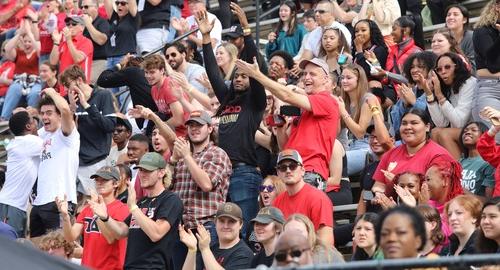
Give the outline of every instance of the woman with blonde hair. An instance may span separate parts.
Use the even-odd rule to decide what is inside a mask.
[[[218,46],[216,50],[215,56],[217,64],[223,76],[225,81],[230,81],[233,73],[236,61],[238,58],[238,50],[236,46],[229,42],[225,42]]]
[[[291,230],[295,230],[300,233],[304,235],[308,240],[311,248],[313,252],[313,256],[314,264],[335,263],[344,262],[342,255],[333,247],[328,246],[319,239],[316,234],[313,223],[307,216],[300,214],[294,214],[289,216],[287,220],[284,225],[284,231]]]

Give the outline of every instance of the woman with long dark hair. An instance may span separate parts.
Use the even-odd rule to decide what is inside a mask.
[[[286,51],[293,56],[299,52],[303,39],[307,32],[304,26],[298,22],[295,1],[287,0],[280,4],[279,13],[279,22],[275,30],[275,31],[269,33],[268,38],[268,42],[266,45],[266,55],[268,59],[273,52],[280,50]]]
[[[469,30],[469,12],[467,8],[460,4],[452,4],[446,8],[446,26],[452,33],[454,38],[458,43],[463,54],[468,60],[472,66],[472,70],[476,70],[475,60],[475,56],[472,38],[473,38],[473,31]]]
[[[427,106],[433,121],[436,126],[432,132],[432,139],[444,147],[458,160],[461,153],[459,141],[460,129],[464,127],[471,117],[472,100],[477,82],[458,55],[453,53],[446,53],[438,57],[436,64],[435,72],[431,73],[431,78],[432,84],[427,94]]]
[[[345,37],[342,32],[338,28],[330,27],[324,27],[321,40],[321,45],[319,54],[319,58],[323,59],[328,64],[330,72],[335,72],[337,76],[340,76],[341,72],[342,65],[352,63],[352,56],[350,55],[351,51],[348,43]],[[344,64],[339,63],[339,60],[342,56],[347,58]]]
[[[353,236],[353,240],[356,245],[356,248],[352,256],[351,261],[367,260],[378,259],[383,259],[384,257],[375,240],[376,237],[375,232],[375,227],[378,221],[378,214],[369,212],[364,214],[357,217],[354,222]]]
[[[495,197],[486,202],[483,207],[481,215],[480,228],[476,242],[476,248],[478,252],[483,253],[499,253],[500,249],[500,197]]]
[[[427,241],[425,246],[421,252],[421,256],[426,256],[432,253],[439,254],[442,248],[446,238],[442,230],[442,223],[440,215],[438,211],[434,208],[428,205],[418,205],[416,208],[419,213],[421,214],[424,219],[425,224],[426,228]]]

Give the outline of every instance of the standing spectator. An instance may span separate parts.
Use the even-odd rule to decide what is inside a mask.
[[[14,78],[6,94],[1,116],[4,119],[9,119],[14,108],[16,108],[22,97],[25,96],[29,107],[36,107],[40,96],[41,84],[39,77],[38,78],[39,70],[38,66],[39,64],[40,42],[36,41],[31,30],[30,24],[27,20],[23,20],[14,37],[8,41],[5,47],[5,57],[15,63]]]
[[[186,59],[186,47],[179,42],[174,43],[170,44],[166,44],[164,52],[166,60],[173,70],[184,74],[189,83],[198,91],[205,94],[208,94],[208,89],[204,87],[201,83],[197,81],[202,79],[203,75],[206,75],[205,70],[203,67],[197,64],[189,63]]]
[[[456,4],[457,1],[451,0],[426,0],[427,8],[428,6],[431,16],[433,26],[434,25],[445,23],[445,21],[447,17],[447,12],[444,10],[448,7],[453,4]]]
[[[12,38],[16,29],[20,28],[21,23],[24,19],[28,12],[28,10],[33,11],[33,8],[30,3],[30,0],[5,0],[0,6],[0,42],[4,42],[7,38],[8,39]]]
[[[477,89],[474,95],[472,113],[474,121],[481,121],[491,127],[491,123],[480,118],[479,113],[486,105],[500,111],[500,101],[498,80],[494,79],[500,77],[500,55],[498,52],[498,44],[500,44],[500,25],[496,19],[500,17],[500,0],[492,0],[484,7],[478,22],[476,23],[473,35],[473,39],[477,72],[476,73],[478,80]],[[500,137],[496,140],[500,142]]]
[[[462,151],[462,155],[459,161],[462,167],[462,176],[461,183],[464,190],[465,194],[472,194],[486,198],[492,197],[493,190],[495,185],[495,181],[494,177],[495,169],[484,160],[480,155],[477,148],[477,144],[480,136],[488,130],[486,126],[479,122],[469,122],[462,130],[460,136],[460,144]]]
[[[273,263],[275,246],[279,236],[283,230],[283,225],[285,221],[284,217],[281,211],[277,208],[271,206],[262,208],[254,219],[252,220],[256,239],[263,247],[253,258],[250,267],[255,268],[260,265],[264,265],[270,268]]]
[[[482,211],[482,215],[480,223],[480,229],[478,233],[478,237],[476,240],[476,247],[478,252],[483,253],[496,253],[500,245],[500,235],[499,231],[500,225],[500,197],[495,197],[486,202],[483,207]]]
[[[189,251],[182,269],[215,269],[219,267],[223,269],[248,269],[250,265],[253,253],[239,236],[243,223],[242,209],[233,203],[229,202],[219,206],[216,215],[215,221],[218,241],[210,245],[212,238],[211,234],[200,224],[198,224],[197,231],[197,236],[195,237],[191,230],[185,231],[184,226],[179,227],[179,232],[181,237],[181,241],[188,247]],[[201,254],[201,260],[197,258],[197,245]]]
[[[310,36],[310,33],[318,27],[318,23],[316,21],[314,10],[311,9],[303,13],[302,17],[304,21],[303,24],[307,32],[304,36],[301,43],[299,52],[293,57],[295,61],[297,61],[301,59],[304,51],[304,47],[306,43],[307,43]]]
[[[218,70],[213,68],[217,63],[212,49],[210,33],[213,27],[205,14],[203,12],[197,22],[203,37],[203,54],[207,75],[218,99],[221,104],[216,114],[219,118],[219,145],[228,155],[232,163],[233,172],[231,176],[228,196],[231,201],[237,204],[243,211],[243,236],[246,237],[248,222],[255,217],[258,211],[258,187],[262,181],[262,177],[257,167],[257,160],[255,134],[262,120],[263,113],[266,106],[266,98],[264,88],[260,83],[250,78],[241,71],[237,70],[228,88]],[[251,61],[257,54],[258,50],[251,37],[251,33],[247,31],[244,38],[247,61]]]
[[[49,88],[54,88],[61,96],[66,97],[67,95],[66,91],[63,84],[59,81],[58,70],[57,66],[55,65],[50,65],[49,61],[45,61],[40,64],[39,69],[39,76],[42,83],[42,89]]]
[[[272,204],[281,210],[286,218],[291,215],[296,213],[300,213],[310,218],[314,225],[314,229],[319,237],[329,246],[333,246],[334,241],[333,236],[333,207],[331,202],[324,192],[318,190],[307,184],[304,180],[305,169],[303,165],[302,159],[298,152],[294,150],[287,149],[280,152],[278,157],[277,166],[278,175],[284,182],[286,186],[286,191],[279,195]]]
[[[65,19],[66,27],[63,29],[62,34],[57,31],[52,32],[53,46],[50,56],[50,62],[53,66],[59,64],[59,72],[60,74],[70,66],[74,64],[80,66],[84,72],[86,81],[90,81],[93,55],[93,46],[91,41],[82,35],[85,25],[84,21],[80,16],[74,15]],[[64,35],[64,41],[62,38]]]
[[[307,31],[304,26],[298,22],[296,4],[291,0],[287,0],[282,2],[279,8],[279,22],[275,30],[269,33],[268,38],[268,42],[266,45],[266,56],[269,60],[271,54],[276,51],[281,50],[295,56],[299,52],[302,41]]]
[[[115,167],[105,166],[96,171],[91,177],[95,182],[98,194],[93,193],[87,205],[81,212],[76,219],[75,223],[71,225],[71,218],[68,212],[68,204],[66,198],[57,198],[56,203],[62,219],[62,226],[65,239],[70,242],[73,242],[83,235],[83,244],[82,265],[94,269],[112,269],[114,270],[123,269],[126,246],[126,239],[117,240],[115,235],[110,231],[105,229],[104,223],[110,218],[119,221],[123,221],[129,214],[127,206],[115,198],[114,194],[120,177],[118,170]]]
[[[59,196],[61,198],[67,195],[67,200],[71,203],[69,211],[73,212],[74,206],[77,202],[76,193],[76,180],[79,160],[78,155],[80,147],[80,136],[73,120],[73,115],[67,102],[53,88],[47,88],[42,92],[46,95],[40,100],[39,109],[44,128],[39,131],[39,135],[44,140],[43,149],[40,158],[40,163],[38,171],[37,195],[33,203],[33,207],[30,214],[30,237],[36,237],[45,234],[48,230],[55,229],[60,227],[60,219],[54,199]]]
[[[452,33],[455,39],[460,46],[461,50],[463,54],[472,66],[472,70],[475,71],[476,69],[475,60],[475,56],[473,42],[473,31],[468,29],[469,27],[469,12],[466,7],[459,4],[454,4],[446,7],[446,26]]]
[[[481,135],[477,144],[477,149],[482,158],[487,162],[493,167],[495,168],[495,185],[492,197],[500,196],[500,147],[496,145],[494,138],[496,134],[500,131],[500,127],[498,123],[491,126],[489,130]],[[485,118],[489,119],[493,118],[500,119],[500,112],[490,107],[485,107],[481,113]]]
[[[172,24],[172,20],[175,18],[179,19],[183,17],[182,14],[182,10],[184,7],[184,3],[188,1],[185,0],[171,0],[170,3],[170,17],[169,32],[166,43],[171,43],[175,38],[177,33],[175,29]]]
[[[215,53],[217,64],[221,73],[223,76],[225,81],[231,81],[235,67],[235,63],[238,58],[238,49],[234,44],[230,43],[223,43],[217,47]]]
[[[90,81],[91,84],[95,84],[100,74],[106,69],[107,63],[106,43],[108,42],[108,37],[110,33],[110,25],[107,20],[99,16],[98,11],[98,0],[82,0],[81,4],[83,13],[82,18],[84,23],[85,29],[83,33],[84,36],[92,41],[93,47],[94,49],[92,61],[92,69]]]
[[[130,214],[123,223],[109,216],[108,212],[102,208],[103,211],[98,214],[98,218],[108,222],[103,222],[105,228],[109,230],[120,239],[128,236],[127,247],[124,269],[139,269],[147,265],[151,268],[156,269],[171,269],[170,266],[172,254],[171,251],[179,237],[177,229],[181,221],[183,209],[182,202],[176,194],[165,189],[163,180],[166,174],[165,168],[166,163],[162,156],[157,153],[152,152],[144,155],[137,166],[141,180],[141,186],[146,192],[147,196],[136,202],[136,195],[133,185],[129,185],[127,204],[129,208]]]
[[[159,49],[164,45],[168,37],[168,29],[170,21],[170,1],[166,0],[146,0],[137,2],[139,14],[141,21],[139,29],[136,34],[137,46],[138,47],[137,52],[140,55]],[[129,33],[127,33],[127,37],[129,37]]]
[[[116,117],[116,123],[112,135],[112,139],[114,144],[111,148],[109,154],[107,158],[107,164],[110,166],[115,166],[118,160],[121,155],[126,155],[127,151],[127,145],[130,137],[132,133],[132,126],[129,121],[125,118],[120,117]]]
[[[120,64],[123,58],[129,53],[134,54],[137,48],[137,42],[136,35],[139,25],[139,18],[137,15],[137,1],[115,1],[117,7],[116,12],[113,8],[113,4],[112,0],[104,0],[104,4],[106,11],[109,16],[109,22],[110,26],[109,35],[109,40],[106,44],[107,63],[106,68],[111,70],[116,64]]]
[[[40,41],[40,63],[49,60],[50,54],[53,47],[53,43],[51,35],[55,31],[61,31],[64,26],[64,20],[66,16],[64,13],[60,13],[59,10],[60,2],[55,0],[45,1],[38,12],[38,13],[29,14],[33,24],[36,26],[33,29],[33,33],[38,41]]]
[[[284,79],[287,83],[290,83],[292,79],[289,75],[289,71],[293,68],[294,64],[294,60],[290,54],[284,51],[276,51],[270,55],[269,61],[269,65],[268,76],[275,81],[277,81],[280,79]],[[268,108],[266,110],[268,114],[274,113],[274,109],[272,112],[267,110]],[[275,109],[277,108],[272,108]]]
[[[358,20],[367,19],[374,21],[379,27],[384,38],[385,42],[387,46],[391,46],[395,44],[395,42],[391,33],[393,22],[401,16],[401,10],[399,4],[397,0],[363,0],[362,5],[357,17],[353,18],[353,22],[357,22]]]
[[[39,159],[42,148],[43,141],[40,137],[36,136],[37,126],[35,121],[31,115],[26,111],[20,111],[13,115],[9,120],[9,127],[15,138],[6,146],[7,154],[7,170],[5,174],[5,182],[0,192],[0,220],[4,221],[15,229],[18,236],[24,238],[27,218],[26,212],[28,207],[28,199],[37,176],[38,170]]]
[[[111,93],[107,90],[99,89],[88,84],[86,78],[84,71],[77,65],[72,65],[65,70],[61,75],[61,80],[67,90],[71,107],[77,117],[78,129],[80,136],[80,146],[78,176],[78,192],[89,196],[89,190],[95,190],[94,182],[90,177],[95,171],[104,166],[111,147],[112,134],[114,130],[116,123],[115,113]]]

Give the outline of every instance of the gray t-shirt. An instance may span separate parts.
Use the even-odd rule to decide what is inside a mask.
[[[463,188],[467,190],[476,195],[484,196],[486,187],[494,188],[495,182],[494,177],[495,169],[492,167],[479,156],[478,157],[464,158],[459,159],[463,169],[461,183]]]
[[[191,63],[187,63],[187,67],[184,74],[191,85],[199,91],[205,94],[208,94],[208,89],[206,88],[200,83],[196,80],[197,78],[201,79],[203,74],[205,74],[205,70],[202,66],[195,64]]]

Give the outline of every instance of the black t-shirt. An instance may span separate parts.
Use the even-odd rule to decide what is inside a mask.
[[[127,247],[124,269],[170,269],[172,250],[179,237],[177,228],[182,217],[183,209],[183,205],[178,195],[166,190],[156,197],[143,197],[137,204],[143,213],[154,221],[161,219],[166,220],[170,225],[170,229],[162,239],[154,243],[136,223],[134,218],[130,214],[125,221],[129,228]]]
[[[128,53],[134,53],[137,47],[136,34],[138,30],[139,22],[139,14],[134,17],[129,13],[120,20],[118,14],[114,11],[109,21],[110,27],[108,41],[106,45],[106,49],[108,57],[119,56],[125,55]]]
[[[379,163],[379,161],[375,161],[367,165],[363,171],[361,175],[361,181],[360,183],[362,190],[371,191],[372,188],[374,184],[373,176],[376,170]],[[366,201],[366,212],[372,212],[377,213],[381,211],[381,208],[377,205],[372,205],[370,201]],[[363,196],[362,193],[361,196]]]
[[[274,257],[274,253],[268,256],[266,256],[265,250],[262,250],[262,251],[255,255],[253,259],[252,260],[250,268],[255,268],[260,265],[264,265],[268,267],[270,267],[273,263]]]
[[[170,0],[162,0],[158,5],[154,6],[145,0],[144,9],[139,13],[140,17],[140,29],[149,28],[160,28],[164,27],[168,28],[170,20]],[[137,1],[139,4],[140,0]]]
[[[253,257],[253,253],[243,240],[241,240],[231,248],[227,249],[220,249],[218,242],[212,246],[211,245],[211,250],[216,260],[223,268],[228,270],[239,269],[249,269],[251,261]],[[200,255],[200,259],[197,258],[197,269],[200,270],[205,269],[203,261]]]
[[[110,42],[109,41],[110,26],[108,21],[104,19],[99,16],[97,16],[95,20],[91,23],[97,30],[98,31],[108,36],[108,40],[104,45],[100,45],[97,43],[92,39],[90,34],[87,29],[84,30],[83,35],[92,41],[93,47],[94,48],[93,55],[93,60],[102,60],[107,59],[106,44]]]
[[[477,70],[487,68],[491,73],[495,73],[500,71],[500,55],[498,52],[498,48],[500,48],[500,32],[493,26],[484,26],[475,29],[473,33],[473,44],[476,57],[476,66]]]
[[[256,151],[258,166],[260,169],[261,174],[263,178],[267,177],[269,175],[276,175],[276,171],[275,166],[276,168],[277,155],[272,153],[267,149],[259,145],[257,145]]]

